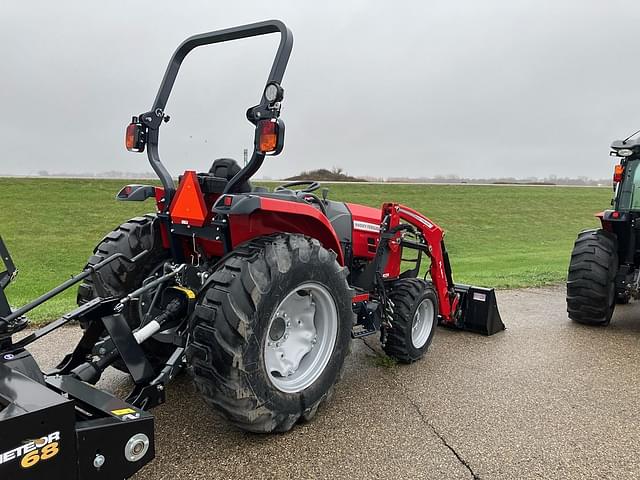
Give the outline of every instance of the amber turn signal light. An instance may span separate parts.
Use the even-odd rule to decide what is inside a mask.
[[[265,154],[275,151],[278,145],[278,123],[274,120],[263,120],[258,122],[257,129],[258,133],[257,150]]]
[[[619,164],[615,166],[613,181],[616,183],[622,182],[624,171],[624,166],[620,164]]]
[[[145,132],[143,127],[138,121],[137,117],[133,117],[132,122],[127,126],[125,140],[125,145],[127,150],[133,152],[140,152],[144,151],[145,145]]]

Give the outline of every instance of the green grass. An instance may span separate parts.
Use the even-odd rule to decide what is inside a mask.
[[[606,188],[457,186],[376,185],[330,185],[330,198],[376,206],[385,201],[401,202],[420,211],[445,228],[455,281],[499,288],[531,286],[560,282],[564,280],[572,243],[579,230],[598,225],[592,213],[604,209],[608,204],[612,192]],[[21,305],[68,278],[82,269],[93,248],[103,235],[127,219],[154,209],[152,203],[116,202],[113,196],[126,181],[118,180],[16,179],[0,178],[0,230],[20,270],[20,275],[7,291],[12,304]],[[44,305],[30,315],[35,320],[50,319],[73,308],[75,293],[74,288]]]
[[[398,365],[398,361],[392,357],[385,355],[380,354],[376,354],[375,356],[371,358],[371,361],[374,366],[385,369],[392,369]]]

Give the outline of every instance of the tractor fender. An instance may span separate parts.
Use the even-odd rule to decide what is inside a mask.
[[[595,214],[595,215],[600,221],[603,229],[610,232],[614,232],[614,223],[624,223],[632,221],[629,212],[623,212],[612,210],[606,210]]]
[[[231,235],[232,248],[255,238],[276,233],[299,233],[318,240],[326,248],[332,250],[336,253],[338,263],[344,267],[344,257],[340,242],[336,233],[326,216],[320,211],[302,200],[290,200],[251,194],[243,195],[225,195],[219,199],[213,209],[216,213],[228,215]],[[230,196],[231,200],[224,200]]]
[[[612,232],[613,230],[612,224],[604,219],[605,212],[603,211],[595,214],[594,215],[595,217],[599,219],[600,222],[603,229],[607,231]]]

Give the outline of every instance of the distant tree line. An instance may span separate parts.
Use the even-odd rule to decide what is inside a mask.
[[[584,176],[574,177],[560,177],[553,175],[544,178],[534,177],[516,178],[518,177],[500,177],[484,178],[462,177],[455,175],[438,175],[433,177],[388,177],[384,178],[374,177],[362,177],[368,181],[392,182],[409,183],[433,183],[462,184],[466,183],[479,184],[512,184],[535,185],[569,185],[594,186],[611,185],[612,178],[600,179],[594,179]]]
[[[157,175],[153,172],[127,172],[119,171],[93,172],[75,173],[61,172],[51,173],[46,170],[41,170],[37,172],[37,176],[44,177],[80,178],[103,178],[116,179],[120,178],[127,179],[148,179],[157,178]]]
[[[305,180],[310,180],[336,182],[375,182],[463,184],[467,183],[476,184],[512,184],[535,185],[565,185],[596,186],[611,185],[613,181],[609,178],[601,179],[593,179],[585,176],[571,177],[560,177],[553,174],[543,178],[535,177],[496,177],[484,178],[462,177],[458,175],[438,175],[431,177],[393,177],[353,176],[346,173],[343,168],[335,166],[330,169],[320,169],[304,171],[299,174],[283,179],[288,181]],[[63,172],[59,173],[51,173],[46,170],[39,170],[36,175],[43,177],[86,178],[156,179],[156,174],[152,172],[129,172],[117,171],[74,173]],[[261,177],[265,180],[270,180],[270,177]]]

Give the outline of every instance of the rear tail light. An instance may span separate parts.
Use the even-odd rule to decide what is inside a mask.
[[[622,181],[624,173],[624,166],[619,164],[615,166],[613,180],[615,183],[619,183]]]
[[[128,151],[135,152],[140,152],[144,151],[145,145],[145,131],[143,126],[138,121],[138,117],[133,117],[131,123],[127,126],[125,140],[125,145]]]
[[[275,150],[277,146],[277,122],[269,120],[265,120],[258,123],[259,135],[259,142],[258,149],[263,153],[267,153]]]

